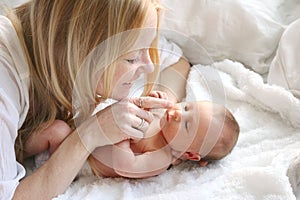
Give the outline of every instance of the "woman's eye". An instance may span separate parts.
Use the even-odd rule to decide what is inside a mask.
[[[128,63],[133,64],[136,62],[137,62],[138,59],[137,58],[135,59],[128,59],[126,60]]]

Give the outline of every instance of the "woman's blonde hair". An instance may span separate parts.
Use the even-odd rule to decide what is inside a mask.
[[[104,71],[104,94],[102,94],[101,99],[97,98],[95,92],[95,82],[91,81],[89,77],[95,77],[95,73],[99,73],[99,67],[107,67],[105,66],[94,66],[100,63],[93,61],[86,62],[88,56],[99,45],[104,42],[109,38],[132,29],[136,29],[143,28],[150,6],[151,1],[145,0],[32,0],[7,13],[8,18],[12,21],[26,54],[30,70],[30,109],[24,124],[20,130],[15,146],[17,158],[21,163],[23,161],[24,145],[31,134],[44,128],[56,119],[61,119],[67,122],[71,125],[74,125],[74,103],[74,95],[80,97],[82,102],[79,110],[85,112],[84,117],[92,114],[95,105],[109,97],[112,90],[111,85],[115,70],[113,63]],[[153,62],[156,66],[154,72],[147,77],[149,84],[145,88],[144,95],[151,91],[159,70],[158,68],[159,60],[157,49],[157,37],[149,50],[151,58]],[[114,41],[109,48],[104,50],[119,56],[121,52],[114,52],[114,48],[119,47],[121,41]],[[84,73],[80,75],[82,85],[75,85],[79,78],[77,74],[83,71]],[[135,42],[133,38],[127,41]]]

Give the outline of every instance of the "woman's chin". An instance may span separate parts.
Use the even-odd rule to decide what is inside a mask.
[[[112,94],[112,98],[116,100],[120,100],[119,101],[123,99],[128,98],[129,94],[129,91],[126,91],[122,90],[124,91],[114,94]]]

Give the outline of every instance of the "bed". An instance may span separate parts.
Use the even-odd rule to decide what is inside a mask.
[[[150,200],[169,199],[238,200],[242,199],[251,200],[293,200],[300,199],[299,185],[294,191],[287,175],[291,165],[300,154],[300,101],[283,87],[266,84],[270,64],[276,52],[280,38],[287,26],[295,20],[300,17],[300,1],[294,0],[162,0],[165,10],[161,26],[167,31],[162,31],[165,37],[174,42],[182,48],[184,54],[193,65],[188,79],[186,100],[212,100],[226,105],[233,113],[240,125],[241,130],[238,142],[231,154],[222,160],[204,167],[198,167],[188,162],[177,166],[156,177],[138,180],[132,180],[120,178],[95,178],[86,167],[63,195],[58,196],[55,200],[110,199],[119,199],[130,200],[135,199]]]

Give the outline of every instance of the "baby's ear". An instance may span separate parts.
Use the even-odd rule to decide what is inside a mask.
[[[186,152],[183,154],[183,158],[184,157],[187,159],[195,161],[199,161],[199,165],[202,167],[206,166],[208,163],[208,161],[202,160],[201,161],[201,156],[198,154],[200,153]]]
[[[183,156],[190,160],[196,161],[200,161],[201,157],[200,157],[199,153],[187,152],[185,152]]]
[[[201,167],[205,167],[208,163],[208,161],[201,160],[200,159],[199,164]]]

